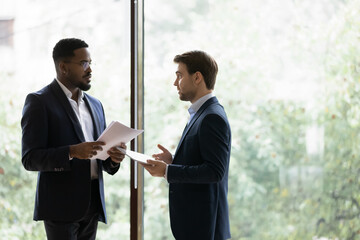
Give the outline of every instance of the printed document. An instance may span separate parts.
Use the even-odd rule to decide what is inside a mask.
[[[122,148],[118,147],[119,150],[121,151],[130,158],[134,160],[142,163],[150,165],[147,162],[148,159],[155,160],[152,157],[141,153],[129,150],[126,150]]]
[[[112,147],[120,145],[122,142],[126,144],[143,132],[143,130],[138,130],[130,128],[124,125],[117,121],[112,121],[109,125],[100,136],[97,140],[97,141],[101,141],[105,143],[105,145],[101,147],[104,149],[102,151],[98,151],[97,154],[92,157],[92,159],[99,159],[104,160],[108,158],[110,156],[106,153]]]

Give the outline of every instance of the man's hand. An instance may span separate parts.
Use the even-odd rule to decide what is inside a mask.
[[[74,145],[71,145],[69,148],[69,154],[70,158],[86,159],[90,159],[91,158],[98,153],[97,152],[97,151],[101,151],[103,149],[102,146],[106,144],[104,142],[100,142],[96,141],[98,142],[85,142]]]
[[[118,164],[122,162],[125,156],[126,155],[117,148],[119,147],[125,149],[127,148],[125,144],[126,143],[122,143],[118,146],[112,147],[113,148],[109,149],[107,153],[109,154],[111,159],[113,162]]]
[[[155,160],[159,160],[163,161],[167,164],[171,164],[173,159],[172,158],[172,154],[164,147],[160,144],[157,145],[160,150],[162,150],[162,153],[154,154],[152,156]]]
[[[150,160],[150,159],[146,161],[149,164],[144,164],[139,162],[152,176],[157,177],[164,177],[165,173],[166,167],[167,164],[165,162],[156,160]]]

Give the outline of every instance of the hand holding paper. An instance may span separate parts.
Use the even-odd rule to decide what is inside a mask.
[[[162,152],[156,154],[152,154],[155,159],[149,159],[151,160],[147,161],[147,165],[143,164],[142,163],[143,166],[152,176],[157,177],[165,177],[165,173],[166,171],[167,165],[172,163],[172,154],[164,147],[161,144],[157,144],[158,147]]]
[[[69,156],[70,158],[87,159],[92,158],[98,151],[102,151],[102,146],[106,144],[102,142],[83,142],[78,144],[72,145],[69,148]]]
[[[165,177],[166,168],[167,164],[163,161],[155,160],[150,160],[145,164],[141,163],[143,166],[152,176],[157,177]]]
[[[121,148],[125,149],[128,147],[123,143],[120,144],[122,145],[110,148],[107,152],[109,155],[111,159],[114,163],[118,163],[118,164],[122,162],[125,157],[125,154],[121,151],[118,149]]]
[[[95,155],[90,159],[99,159],[104,160],[106,159],[110,156],[107,152],[109,149],[115,146],[119,146],[122,143],[127,143],[143,132],[143,130],[138,130],[130,128],[124,125],[117,121],[112,121],[109,125],[100,136],[97,140],[106,143],[104,144],[106,145],[102,146],[102,151],[98,151],[96,155]]]

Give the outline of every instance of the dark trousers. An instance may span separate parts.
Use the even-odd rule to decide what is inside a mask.
[[[48,220],[44,220],[44,222],[47,238],[49,240],[96,240],[96,235],[98,223],[98,218],[100,213],[101,207],[101,203],[99,189],[99,183],[97,179],[92,181],[91,186],[91,202],[89,207],[86,213],[83,218],[78,221],[74,222],[64,222]]]

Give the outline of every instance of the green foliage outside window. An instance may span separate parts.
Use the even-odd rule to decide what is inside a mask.
[[[228,198],[230,207],[232,239],[245,239],[249,240],[358,239],[360,235],[360,196],[359,192],[360,158],[360,47],[358,35],[360,31],[359,0],[339,1],[252,1],[248,3],[241,1],[145,1],[145,153],[157,152],[156,143],[162,143],[174,151],[186,122],[187,104],[180,102],[173,86],[175,66],[172,62],[174,55],[197,47],[209,52],[218,61],[220,69],[215,93],[226,110],[231,124],[233,136]],[[18,82],[14,75],[0,69],[0,145],[0,237],[6,239],[44,239],[43,223],[32,221],[35,188],[37,174],[25,171],[21,164],[21,141],[20,116],[25,93],[21,88],[21,84],[14,86],[11,82]],[[126,161],[117,175],[104,177],[109,223],[99,225],[98,239],[128,239],[129,235],[129,166]],[[145,171],[145,239],[172,239],[168,218],[167,185],[163,179],[150,178]],[[108,82],[92,93],[102,101],[109,121],[119,116],[110,96],[123,93],[127,88],[118,83],[114,89]],[[126,93],[118,107],[124,109],[129,100]],[[96,66],[103,69],[114,61],[106,56],[104,65]],[[292,96],[303,92],[311,94],[299,98]],[[107,67],[106,72],[120,71],[114,67]],[[289,95],[278,95],[277,88]],[[292,84],[300,89],[287,88]],[[114,50],[105,48],[106,52]]]

